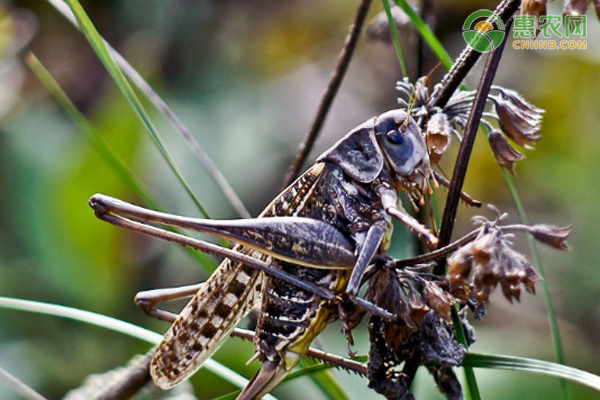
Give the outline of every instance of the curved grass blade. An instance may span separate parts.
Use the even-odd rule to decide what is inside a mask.
[[[561,378],[564,380],[569,380],[589,387],[600,392],[600,376],[595,375],[575,368],[564,365],[551,362],[534,359],[519,357],[468,353],[463,363],[472,367],[481,368],[513,370],[532,372]]]
[[[77,0],[65,0],[68,5],[75,16],[84,35],[109,73],[124,96],[126,98],[151,137],[155,145],[167,163],[174,174],[196,206],[206,218],[210,218],[207,211],[193,192],[191,188],[177,167],[174,160],[165,146],[159,134],[143,106],[130,85],[125,76],[112,57],[99,34],[80,4]]]
[[[395,0],[395,3],[404,11],[421,35],[430,48],[447,69],[450,69],[454,62],[442,44],[437,38],[428,25],[423,20],[405,0]],[[384,5],[388,1],[384,0]],[[390,24],[395,28],[395,24]]]
[[[33,389],[1,367],[0,368],[0,382],[3,382],[6,386],[10,388],[22,398],[28,400],[46,400],[46,398],[41,395]]]
[[[348,400],[352,399],[335,376],[331,371],[322,368],[318,374],[316,370],[312,370],[312,367],[319,367],[326,364],[305,357],[302,361],[301,365],[303,368],[296,372],[310,370],[304,374],[294,375],[294,376],[299,377],[305,375],[309,375],[311,379],[329,399]],[[288,375],[284,381],[293,379],[295,378]]]
[[[383,6],[387,16],[392,37],[394,45],[398,58],[403,77],[409,78],[408,71],[401,47],[397,27],[393,17],[390,5],[389,0],[382,0]]]
[[[547,311],[548,322],[550,327],[555,356],[559,364],[565,364],[566,362],[563,350],[561,337],[557,319],[546,277],[545,271],[536,245],[531,234],[527,234],[528,243],[535,268],[538,271],[542,278],[541,286]],[[514,183],[514,179],[507,169],[501,167],[502,173],[509,190],[520,220],[523,224],[528,225],[528,219],[518,192]],[[563,398],[568,399],[569,397],[567,383],[564,379],[560,381],[563,394]],[[487,127],[485,129],[486,134],[489,134]]]
[[[25,59],[27,65],[46,89],[54,98],[84,135],[84,136],[96,150],[106,162],[133,192],[149,206],[154,209],[161,210],[162,208],[153,198],[143,186],[139,179],[135,176],[127,166],[116,154],[112,148],[108,145],[104,139],[92,126],[85,116],[80,112],[57,82],[39,60],[33,53],[29,53]],[[206,254],[184,247],[185,250],[195,259],[209,272],[215,271],[216,267],[214,260]],[[184,233],[179,228],[169,227],[173,231],[179,233]]]
[[[241,217],[246,218],[252,218],[239,197],[219,170],[217,166],[203,149],[188,129],[168,105],[152,88],[127,60],[118,52],[105,40],[102,40],[117,64],[125,74],[163,115],[172,123],[176,130],[184,139],[189,145],[191,149],[197,157],[209,176],[217,185],[231,204]],[[59,0],[47,0],[54,8],[78,29],[80,29],[74,16],[65,3]]]
[[[101,327],[139,339],[155,345],[159,344],[162,340],[163,336],[157,333],[127,322],[103,315],[70,307],[27,300],[4,297],[0,296],[0,308],[31,312],[46,315],[70,319]],[[203,366],[221,378],[234,385],[241,388],[245,387],[249,381],[240,375],[212,359],[208,359]],[[271,400],[276,400],[275,396],[269,395],[264,397]]]

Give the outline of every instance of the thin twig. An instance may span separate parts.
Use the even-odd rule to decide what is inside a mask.
[[[189,130],[166,103],[151,87],[137,71],[107,42],[103,41],[111,55],[127,77],[137,86],[140,91],[144,93],[153,105],[172,123],[176,130],[188,144],[209,176],[216,184],[240,216],[244,218],[251,218],[251,216],[229,183],[221,173],[216,165],[191,134]],[[75,18],[66,4],[58,0],[46,0],[58,11],[78,29],[80,29]]]
[[[488,95],[499,64],[506,41],[506,37],[498,48],[492,51],[486,63],[482,76],[464,132],[463,139],[459,150],[443,215],[441,228],[439,236],[439,246],[446,246],[450,241],[453,229],[458,205],[471,153],[474,143],[482,114],[485,107]],[[445,263],[439,262],[434,269],[434,273],[441,276],[444,272]],[[510,31],[510,24],[507,24],[507,31]]]
[[[482,54],[467,45],[455,62],[452,68],[439,85],[436,85],[436,88],[432,94],[429,105],[433,107],[443,107],[448,101],[452,95],[478,60]],[[512,16],[518,9],[522,0],[504,0],[499,4],[494,13],[499,16],[506,25]],[[510,31],[507,27],[506,32]]]
[[[304,140],[297,155],[284,179],[283,187],[287,187],[296,177],[306,160],[314,144],[344,77],[353,54],[362,28],[364,24],[371,0],[361,0],[353,23],[346,38],[344,46],[340,54],[330,81],[324,93],[316,115],[311,127]]]

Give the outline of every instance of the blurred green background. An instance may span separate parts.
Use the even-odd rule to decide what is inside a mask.
[[[31,49],[43,62],[80,109],[168,211],[189,216],[200,215],[143,132],[143,128],[81,35],[44,1],[4,1],[0,13],[0,295],[56,303],[105,314],[162,332],[169,326],[144,316],[132,302],[136,291],[199,282],[207,275],[180,247],[120,230],[96,219],[86,202],[96,191],[140,203],[87,142],[22,62],[23,55]],[[358,3],[345,1],[197,1],[115,0],[82,2],[100,32],[145,76],[187,125],[255,216],[278,193],[285,173],[312,119]],[[600,279],[599,256],[600,196],[600,25],[591,10],[588,17],[588,50],[515,50],[507,46],[495,83],[517,90],[534,104],[546,110],[541,140],[517,167],[517,186],[531,221],[573,226],[570,254],[540,248],[559,322],[568,364],[600,375]],[[0,309],[0,365],[49,398],[59,398],[90,374],[110,370],[149,348],[145,343],[89,325],[50,317]],[[401,77],[393,47],[363,38],[310,160],[357,124],[396,106],[395,82]],[[486,319],[475,323],[478,341],[471,350],[555,360],[542,296],[524,295],[520,304],[511,306],[502,296],[494,295]],[[158,128],[186,178],[214,218],[238,217],[169,123],[149,107]],[[519,372],[476,370],[484,399],[559,398],[558,380]],[[466,190],[481,201],[493,203],[516,219],[510,195],[485,140],[479,137],[467,177]],[[455,58],[465,45],[460,30],[465,17],[478,8],[494,8],[495,1],[434,1],[436,32]],[[249,377],[258,365],[243,366],[252,353],[252,345],[232,338],[215,358]],[[235,389],[209,372],[202,371],[193,378],[198,398],[208,399]],[[322,398],[306,377],[275,390],[280,399]],[[379,398],[362,379],[337,371],[352,398]],[[416,34],[408,28],[401,31],[411,74],[416,74]],[[326,349],[345,355],[345,342],[335,323],[323,338]],[[416,385],[417,398],[436,398],[431,379],[424,373]],[[600,398],[598,393],[573,384],[569,386],[573,399]],[[455,236],[468,231],[473,211],[462,208]],[[395,254],[406,254],[412,240],[398,229]],[[366,352],[365,332],[358,330],[358,352]],[[437,63],[426,50],[425,72]],[[467,80],[474,88],[483,62]],[[0,384],[0,399],[11,399],[14,395]],[[375,1],[369,14],[374,17],[383,7]],[[553,4],[550,13],[561,14],[560,4]],[[522,236],[516,245],[527,252]]]

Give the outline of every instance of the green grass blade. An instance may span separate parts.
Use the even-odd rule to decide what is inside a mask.
[[[513,370],[524,371],[538,373],[550,376],[560,377],[564,380],[569,380],[589,387],[600,392],[600,376],[595,375],[575,368],[551,362],[520,357],[491,355],[468,353],[463,364],[478,368],[483,368]]]
[[[480,393],[475,374],[471,366],[463,364],[462,366],[463,368],[467,390],[465,394],[467,399],[476,399],[476,400],[481,398]],[[457,305],[453,305],[451,310],[451,314],[455,329],[454,329],[456,336],[457,341],[461,344],[468,350],[468,345],[467,341],[461,320],[458,313],[458,309]]]
[[[33,301],[4,297],[0,297],[0,308],[37,313],[50,316],[65,318],[93,325],[127,335],[155,345],[159,344],[164,336],[133,324],[100,314],[64,306]],[[228,382],[238,387],[242,388],[246,386],[249,381],[240,375],[212,359],[208,359],[203,365],[204,367]],[[273,400],[277,400],[274,396],[269,395],[264,397]]]
[[[210,218],[207,211],[193,192],[191,188],[177,167],[174,160],[166,148],[159,134],[140,101],[137,97],[127,79],[110,54],[98,32],[80,4],[77,0],[65,0],[68,5],[75,16],[84,35],[109,73],[124,96],[128,101],[151,137],[157,148],[189,196],[200,211],[206,218]]]
[[[162,207],[153,198],[144,187],[139,180],[116,154],[116,153],[106,142],[102,136],[95,130],[87,119],[77,108],[57,82],[39,60],[33,53],[29,53],[26,57],[26,64],[75,124],[84,135],[86,139],[98,152],[105,161],[133,192],[150,207],[158,211],[162,211]],[[214,260],[207,255],[190,248],[184,247],[185,250],[209,272],[215,271],[216,267]],[[172,231],[183,234],[184,232],[178,228],[168,227]]]
[[[390,30],[394,45],[398,58],[403,77],[409,78],[408,71],[401,47],[400,42],[399,35],[395,21],[393,17],[389,1],[387,0],[382,0],[383,5],[388,19]]]
[[[558,363],[565,364],[566,362],[563,350],[561,337],[557,319],[546,277],[545,271],[540,256],[533,238],[529,233],[527,237],[534,267],[540,274],[542,278],[541,284],[544,300],[546,306],[548,321],[550,327],[555,356]],[[509,190],[520,220],[523,224],[528,225],[529,221],[514,182],[513,178],[507,169],[501,167],[502,173]],[[564,400],[569,398],[567,383],[564,379],[560,382]]]
[[[25,59],[26,64],[50,94],[63,109],[68,116],[84,135],[85,139],[98,151],[104,160],[116,173],[132,191],[150,207],[156,209],[160,208],[158,204],[143,186],[140,181],[131,171],[121,159],[117,156],[115,152],[97,132],[92,126],[87,119],[77,108],[57,82],[36,56],[32,53],[28,53]]]
[[[17,378],[1,367],[0,368],[0,383],[2,383],[7,387],[11,389],[22,398],[28,400],[46,400],[46,398],[41,395]]]
[[[172,124],[178,133],[182,136],[198,159],[209,176],[216,184],[242,218],[251,218],[250,214],[237,194],[212,160],[195,139],[182,121],[177,116],[164,100],[158,95],[146,81],[124,57],[118,52],[105,40],[103,40],[105,45],[117,64],[131,81],[147,98]],[[80,28],[74,16],[67,5],[61,0],[47,0],[57,11],[78,29]]]
[[[300,364],[301,369],[295,372],[309,371],[304,374],[298,374],[292,376],[288,375],[285,380],[293,379],[307,374],[313,382],[328,399],[345,400],[350,400],[350,397],[331,370],[323,369],[317,373],[317,370],[312,370],[311,367],[320,367],[324,365],[323,363],[305,357]]]
[[[446,68],[450,69],[454,62],[445,48],[430,28],[406,1],[407,0],[395,0],[395,2],[405,13],[433,52]]]

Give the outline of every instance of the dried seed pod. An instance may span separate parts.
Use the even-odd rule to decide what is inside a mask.
[[[516,161],[524,159],[524,155],[511,146],[502,133],[496,130],[492,130],[489,135],[488,138],[492,151],[499,165],[500,165],[508,169],[511,173],[515,174],[514,167]]]
[[[496,113],[499,119],[500,127],[504,134],[516,143],[529,149],[540,137],[542,114],[541,110],[529,104],[513,92],[504,90],[500,90],[500,96],[489,96],[495,105]]]
[[[435,163],[439,162],[442,156],[449,146],[451,141],[451,127],[445,114],[440,113],[432,115],[427,124],[425,138],[431,163]]]
[[[533,235],[535,239],[543,243],[564,251],[570,251],[570,246],[566,242],[566,240],[569,236],[571,232],[571,228],[570,226],[562,228],[543,224],[538,224],[540,225],[535,225],[528,230]]]

